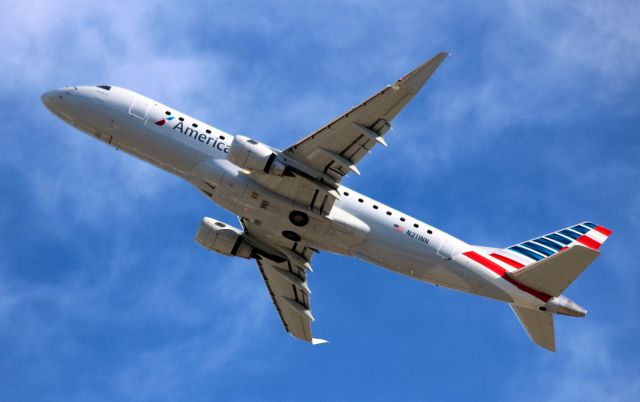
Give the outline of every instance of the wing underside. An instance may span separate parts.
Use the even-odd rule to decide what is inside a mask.
[[[310,342],[313,340],[311,329],[311,323],[313,320],[310,309],[309,291],[306,282],[306,275],[303,269],[298,268],[292,265],[288,260],[278,263],[267,258],[261,258],[257,260],[262,275],[271,297],[274,305],[281,319],[286,331],[295,337]]]
[[[261,227],[242,218],[241,220],[247,240],[255,245],[260,251],[256,259],[262,276],[273,303],[286,331],[296,338],[315,344],[324,343],[324,340],[313,338],[311,325],[314,320],[311,311],[310,296],[311,292],[307,282],[307,273],[311,271],[310,260],[313,254],[313,250],[295,243],[289,244],[285,241],[281,244],[274,244],[265,234]]]
[[[331,185],[337,185],[345,175],[351,172],[359,174],[356,164],[377,144],[387,145],[383,137],[390,128],[392,120],[409,102],[417,93],[447,56],[447,53],[441,52],[393,84],[387,87],[318,130],[288,148],[285,153],[315,171],[321,173],[322,180]]]

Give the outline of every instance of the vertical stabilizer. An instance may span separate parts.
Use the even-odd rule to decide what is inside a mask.
[[[588,266],[600,253],[599,251],[577,244],[563,251],[516,271],[510,273],[509,275],[520,283],[555,297],[560,296],[565,290]]]
[[[579,245],[594,250],[598,250],[611,234],[611,230],[595,224],[591,222],[584,222],[561,230],[520,243],[504,249],[493,249],[490,255],[512,270],[515,268],[517,270],[545,260],[574,246]]]

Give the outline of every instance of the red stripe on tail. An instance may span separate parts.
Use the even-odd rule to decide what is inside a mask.
[[[517,269],[523,268],[525,266],[524,265],[505,256],[496,253],[492,253],[491,256],[513,267]]]
[[[612,234],[612,231],[602,226],[598,226],[593,229],[599,232],[608,237],[609,236]]]
[[[485,267],[489,269],[498,275],[502,278],[506,280],[519,289],[532,295],[536,297],[545,302],[551,299],[551,296],[528,287],[528,286],[521,284],[512,278],[508,275],[506,270],[497,264],[492,261],[473,251],[469,251],[462,254],[475,261]]]
[[[584,235],[577,239],[577,241],[592,249],[597,250],[601,245],[602,244],[593,239],[585,235]]]

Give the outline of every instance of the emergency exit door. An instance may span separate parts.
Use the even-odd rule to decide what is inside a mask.
[[[142,96],[137,96],[134,100],[129,110],[129,114],[134,117],[144,121],[148,118],[147,117],[148,111],[150,107],[150,101],[146,98]]]

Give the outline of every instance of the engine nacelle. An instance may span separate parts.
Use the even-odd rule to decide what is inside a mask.
[[[196,234],[195,238],[196,242],[205,248],[227,256],[236,256],[244,258],[251,258],[254,250],[254,248],[244,240],[242,231],[234,227],[208,217],[204,217],[202,222]]]
[[[254,172],[259,172],[273,174],[279,176],[284,175],[285,165],[277,159],[277,154],[269,147],[257,141],[244,136],[236,135],[233,140],[228,152],[227,159],[238,167]]]

